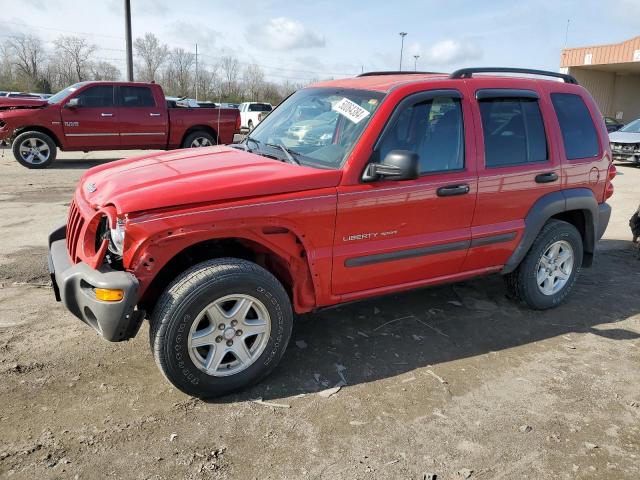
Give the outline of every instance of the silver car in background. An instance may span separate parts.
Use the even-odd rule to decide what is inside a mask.
[[[632,162],[640,165],[640,119],[636,119],[615,132],[610,133],[609,137],[614,161]]]

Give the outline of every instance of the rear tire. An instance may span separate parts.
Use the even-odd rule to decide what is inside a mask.
[[[249,132],[252,132],[254,128],[254,124],[253,124],[252,120],[249,120],[248,125]]]
[[[563,221],[552,219],[545,224],[536,238],[526,256],[515,271],[504,276],[505,284],[511,297],[525,302],[532,308],[540,310],[553,308],[561,304],[570,292],[578,276],[583,257],[583,245],[581,235],[573,225]]]
[[[216,138],[211,134],[205,131],[195,131],[186,136],[182,144],[182,148],[197,148],[213,146],[217,144]]]
[[[57,155],[57,147],[53,139],[48,135],[44,133],[36,131],[28,131],[18,135],[14,140],[12,145],[12,149],[15,159],[23,166],[30,169],[41,169],[46,168],[52,164],[55,160]]]
[[[160,298],[151,318],[150,341],[157,365],[168,380],[184,393],[201,398],[210,398],[224,395],[256,383],[270,373],[282,358],[291,335],[293,316],[288,295],[277,279],[265,269],[249,261],[233,258],[221,258],[200,263],[181,274],[165,291]]]

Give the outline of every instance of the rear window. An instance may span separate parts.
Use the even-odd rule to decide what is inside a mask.
[[[270,112],[272,109],[271,105],[267,104],[253,104],[249,105],[249,111],[256,112]]]
[[[546,161],[548,157],[548,149],[543,121],[537,100],[530,98],[493,98],[479,101],[483,128],[485,152],[485,167],[498,167],[512,165],[518,165]]]
[[[555,93],[550,96],[557,115],[561,130],[567,159],[571,160],[576,159],[596,157],[599,153],[599,146],[597,132],[590,114],[589,110],[580,96],[575,94]]]
[[[129,86],[122,86],[119,88],[120,92],[120,106],[125,107],[155,107],[155,101],[151,89],[147,87]]]

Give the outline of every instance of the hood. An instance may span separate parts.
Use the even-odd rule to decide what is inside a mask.
[[[609,135],[610,142],[615,143],[640,143],[640,133],[624,132],[617,131],[610,134]]]
[[[131,213],[139,211],[193,204],[262,196],[338,186],[341,176],[341,170],[324,170],[286,163],[228,147],[205,148],[180,150],[122,160],[90,169],[80,181],[81,194],[95,209],[112,203],[119,213]]]
[[[19,108],[40,108],[48,105],[48,101],[41,99],[14,98],[6,97],[0,97],[0,110],[12,109]]]

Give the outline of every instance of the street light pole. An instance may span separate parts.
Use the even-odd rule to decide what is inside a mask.
[[[401,45],[400,58],[400,62],[399,71],[402,71],[402,67],[403,51],[404,38],[407,34],[407,32],[400,32],[399,34],[401,37]]]
[[[133,69],[132,46],[131,19],[131,13],[130,0],[124,0],[125,20],[126,48],[127,77],[127,81],[133,81]]]
[[[414,57],[414,72],[417,71],[417,61],[420,56],[420,55],[415,54],[417,55],[412,56]]]

